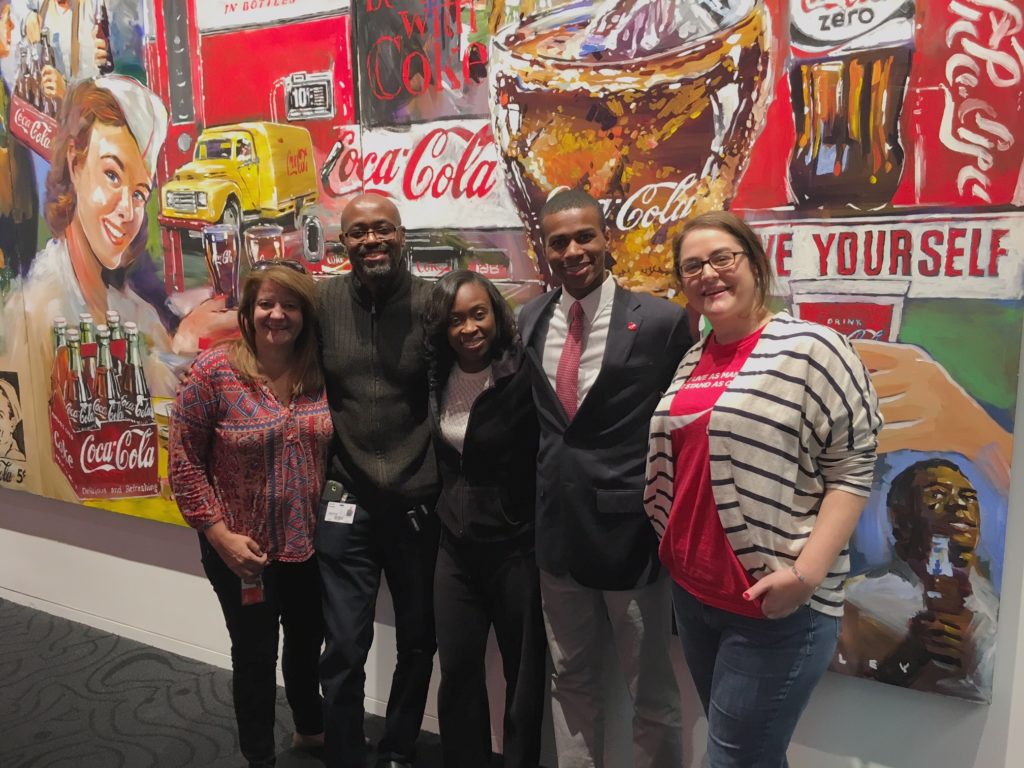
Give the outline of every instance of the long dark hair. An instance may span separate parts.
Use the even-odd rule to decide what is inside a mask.
[[[519,347],[520,341],[512,310],[500,292],[491,281],[477,273],[467,270],[458,270],[445,275],[436,282],[428,298],[424,315],[426,353],[428,364],[428,374],[431,388],[439,391],[443,388],[456,361],[456,357],[448,339],[449,316],[459,289],[465,284],[476,284],[484,288],[490,299],[495,320],[496,334],[489,351],[491,360],[499,359],[506,351]]]

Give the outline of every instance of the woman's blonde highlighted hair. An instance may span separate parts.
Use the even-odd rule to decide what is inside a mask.
[[[270,281],[291,292],[298,298],[304,326],[294,344],[294,369],[297,375],[291,391],[293,396],[318,391],[323,385],[323,376],[319,358],[317,303],[317,294],[315,282],[311,276],[284,266],[271,265],[265,268],[251,272],[246,279],[241,292],[238,310],[238,321],[242,337],[231,343],[229,354],[234,368],[244,377],[254,381],[260,378],[257,360],[256,333],[254,318],[257,297],[261,287]]]

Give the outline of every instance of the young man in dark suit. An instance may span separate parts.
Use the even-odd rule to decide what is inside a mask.
[[[642,495],[650,416],[691,340],[685,312],[666,300],[623,290],[607,272],[608,232],[599,203],[579,190],[565,190],[552,197],[540,212],[545,254],[553,276],[563,286],[525,305],[518,320],[534,368],[533,387],[541,428],[538,468],[536,544],[546,628],[554,666],[552,678],[552,713],[560,768],[589,768],[603,765],[603,701],[601,661],[609,630],[633,703],[634,760],[636,768],[678,768],[682,763],[679,695],[669,657],[670,601],[668,580],[658,561],[656,536],[644,512]]]

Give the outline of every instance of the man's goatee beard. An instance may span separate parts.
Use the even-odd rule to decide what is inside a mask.
[[[378,278],[390,277],[396,269],[394,263],[389,261],[389,263],[370,266],[363,265],[362,270],[363,274],[369,277]]]

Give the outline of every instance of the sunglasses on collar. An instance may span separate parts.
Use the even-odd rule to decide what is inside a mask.
[[[309,274],[303,263],[293,259],[280,259],[278,260],[260,260],[254,264],[251,271],[255,272],[265,270],[277,266],[284,267],[301,274]]]

